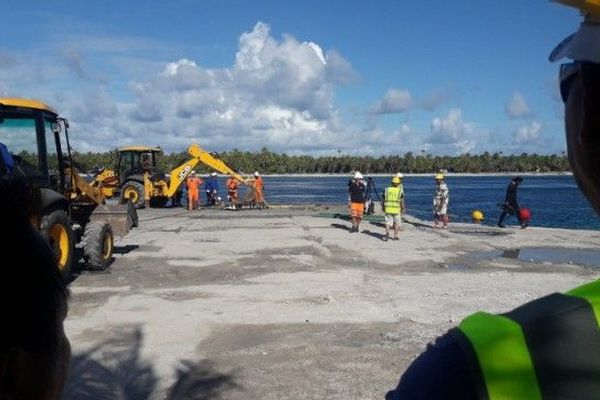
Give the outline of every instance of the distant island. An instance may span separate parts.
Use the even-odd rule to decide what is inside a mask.
[[[501,152],[474,154],[467,153],[457,156],[445,156],[433,155],[423,152],[416,154],[409,152],[402,155],[368,156],[356,156],[344,155],[328,156],[294,155],[274,152],[265,147],[255,152],[235,150],[214,154],[234,169],[246,174],[258,171],[264,174],[346,174],[357,170],[369,174],[383,174],[392,172],[415,173],[432,173],[440,171],[451,173],[553,173],[570,172],[568,160],[564,153],[547,155],[533,154],[506,155]],[[117,160],[117,149],[108,152],[88,153],[74,153],[75,160],[85,169],[107,166],[114,168]],[[186,152],[165,154],[159,158],[158,166],[161,171],[169,171],[189,157]],[[199,173],[209,172],[206,167],[199,165],[197,169]],[[20,155],[27,158],[32,156],[26,153]]]

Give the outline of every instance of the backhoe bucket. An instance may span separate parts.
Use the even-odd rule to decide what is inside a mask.
[[[137,212],[130,200],[126,205],[98,205],[92,213],[90,217],[90,221],[100,221],[109,223],[112,227],[113,235],[120,237],[125,236],[134,227],[138,227],[138,219]]]

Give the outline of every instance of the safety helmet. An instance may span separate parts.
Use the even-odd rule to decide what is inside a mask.
[[[399,177],[398,176],[394,176],[391,181],[394,184],[399,184],[401,181]]]
[[[480,221],[484,219],[484,215],[482,211],[478,210],[474,210],[471,215],[472,219],[478,221]]]
[[[444,179],[444,175],[440,173],[441,174],[436,174],[435,176],[435,180],[442,180]]]
[[[354,179],[363,179],[363,175],[360,172],[356,171],[354,175]]]
[[[260,176],[259,172],[257,170],[254,174],[255,178],[256,177]]]
[[[190,173],[190,175],[195,175],[196,173],[195,169],[194,171],[193,169]]]
[[[400,178],[401,179],[405,176],[401,173],[399,171],[396,175],[396,177]]]
[[[212,176],[217,176],[217,173],[216,172],[212,172],[211,175]]]

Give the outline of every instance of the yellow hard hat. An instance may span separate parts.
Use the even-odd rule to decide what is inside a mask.
[[[444,179],[444,175],[442,174],[436,174],[435,176],[435,180],[442,180]]]
[[[394,176],[391,181],[393,182],[391,183],[398,184],[401,182],[400,177],[396,176]]]
[[[474,210],[471,215],[473,220],[475,220],[479,221],[484,219],[484,213],[479,210]]]

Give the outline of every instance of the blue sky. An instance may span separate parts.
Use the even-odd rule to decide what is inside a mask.
[[[580,18],[577,11],[546,1],[400,1],[309,0],[299,1],[225,0],[115,1],[89,2],[62,0],[49,2],[4,0],[3,36],[0,42],[0,92],[1,96],[37,98],[50,104],[71,121],[72,142],[79,151],[99,151],[130,144],[160,145],[169,151],[182,151],[193,141],[210,150],[257,150],[264,146],[279,152],[321,154],[403,154],[409,151],[454,155],[466,152],[561,153],[564,149],[562,110],[556,81],[558,65],[548,63],[548,54],[559,41],[577,29]]]

